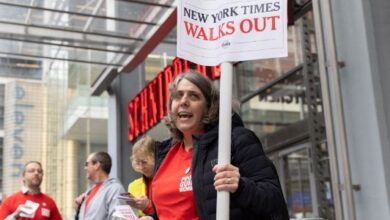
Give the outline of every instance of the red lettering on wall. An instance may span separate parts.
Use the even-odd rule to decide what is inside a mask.
[[[174,78],[179,74],[183,72],[183,66],[180,58],[175,58],[173,62],[174,67],[173,72],[173,78]]]
[[[148,114],[149,122],[149,126],[151,127],[155,124],[157,123],[157,118],[156,95],[155,91],[156,87],[156,80],[153,80],[148,86],[148,104],[149,110],[148,108],[149,116]]]
[[[186,72],[189,71],[189,65],[187,60],[184,60],[184,71],[182,72]]]
[[[163,81],[162,76],[163,78],[163,72],[160,72],[157,77],[158,97],[158,120],[162,120],[164,117],[164,108],[163,91]]]
[[[221,70],[220,66],[213,66],[211,72],[211,79],[214,80],[220,78]]]
[[[147,97],[147,89],[143,89],[141,93],[140,94],[140,113],[141,129],[141,133],[142,133],[149,129],[148,118]]]
[[[133,111],[134,127],[134,136],[137,137],[140,133],[139,119],[138,115],[139,107],[139,95],[137,95],[134,100]]]
[[[197,69],[196,67],[197,72],[198,72],[204,75],[205,76],[207,76],[206,67],[206,66],[198,64],[196,65]]]
[[[171,66],[169,66],[165,68],[164,73],[164,85],[165,89],[164,96],[164,115],[168,114],[167,113],[167,105],[169,101],[169,85],[172,81],[172,73]]]
[[[131,141],[135,138],[135,132],[134,121],[133,114],[134,110],[133,101],[129,101],[131,102],[128,102],[128,119],[129,125],[128,136],[128,140]]]

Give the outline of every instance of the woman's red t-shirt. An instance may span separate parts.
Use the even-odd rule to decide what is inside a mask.
[[[188,152],[184,150],[183,142],[179,142],[172,147],[167,154],[155,176],[152,183],[152,197],[156,208],[157,214],[160,220],[197,220],[199,219],[196,208],[192,187],[192,172],[191,168],[192,156],[192,147]]]

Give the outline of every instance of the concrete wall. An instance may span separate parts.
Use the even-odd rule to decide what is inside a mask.
[[[378,0],[376,1],[372,0],[370,1],[363,1],[364,7],[367,5],[371,5],[371,11],[373,22],[372,24],[374,36],[373,36],[375,44],[373,46],[376,59],[374,62],[378,65],[375,73],[373,72],[374,81],[378,87],[377,91],[378,101],[378,114],[383,120],[379,128],[381,132],[382,146],[383,150],[384,166],[386,170],[385,174],[387,189],[387,197],[390,198],[390,160],[384,158],[389,158],[390,154],[390,78],[390,45],[389,41],[390,37],[390,21],[389,17],[390,13],[390,1],[386,0]]]
[[[117,152],[113,155],[113,163],[117,163],[118,167],[116,175],[122,182],[122,183],[126,190],[130,180],[133,180],[139,176],[139,174],[135,173],[131,166],[129,159],[131,152],[131,148],[132,144],[128,141],[127,135],[128,129],[127,103],[145,86],[144,77],[144,65],[140,64],[132,73],[120,74],[111,85],[112,92],[112,96],[116,96],[116,111],[117,119],[111,112],[109,115],[109,124],[112,120],[116,121],[117,125],[118,126],[112,125],[113,129],[108,128],[108,135],[118,139],[116,140],[109,141],[109,152]],[[109,108],[115,107],[110,104]]]
[[[340,69],[340,81],[342,92],[346,129],[353,184],[361,184],[361,190],[354,193],[357,220],[374,219],[390,219],[389,187],[390,183],[390,162],[386,158],[390,157],[389,133],[390,119],[390,102],[389,98],[390,90],[389,86],[390,80],[390,46],[388,42],[390,38],[390,25],[388,17],[390,13],[390,0],[350,0],[340,1],[332,0],[332,10],[335,28],[336,45],[338,60],[345,62],[345,67]]]

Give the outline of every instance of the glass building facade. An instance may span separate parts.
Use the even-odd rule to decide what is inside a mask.
[[[88,187],[83,164],[87,155],[91,152],[104,150],[109,152],[113,158],[112,176],[120,178],[125,188],[138,174],[131,169],[129,158],[133,141],[129,141],[127,134],[129,129],[127,104],[176,57],[176,32],[174,16],[177,1],[167,0],[139,1],[134,0],[78,1],[74,0],[60,1],[16,1],[0,1],[0,174],[0,187],[3,197],[19,188],[21,183],[15,170],[28,160],[41,160],[44,166],[45,174],[42,190],[55,199],[65,219],[72,219],[74,198]],[[288,27],[288,57],[284,58],[246,61],[235,63],[233,93],[246,127],[254,131],[262,142],[265,151],[275,164],[280,178],[291,218],[356,219],[390,219],[389,203],[390,163],[386,159],[390,154],[390,114],[389,87],[390,52],[387,42],[390,31],[387,19],[389,4],[386,0],[333,1],[287,0],[294,8],[294,24]],[[160,141],[168,136],[168,132],[162,122],[146,132]]]

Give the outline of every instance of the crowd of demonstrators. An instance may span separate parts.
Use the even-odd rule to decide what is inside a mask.
[[[110,155],[105,152],[96,152],[89,155],[85,163],[85,167],[87,178],[93,185],[91,189],[77,197],[75,200],[75,204],[77,209],[76,215],[76,219],[85,220],[112,219],[116,219],[118,218],[113,216],[116,207],[122,203],[117,198],[118,195],[126,192],[118,179],[108,177],[111,170],[112,162]]]
[[[134,195],[134,200],[128,201],[129,205],[137,209],[138,209],[138,216],[141,217],[154,211],[151,200],[149,199],[151,195],[151,188],[150,186],[153,179],[155,162],[154,161],[155,142],[154,139],[148,136],[145,136],[135,143],[132,148],[132,155],[130,158],[132,165],[133,169],[143,175],[141,177],[131,182],[128,187],[128,191],[133,197]]]
[[[54,200],[47,195],[41,192],[40,188],[43,178],[43,170],[40,162],[36,161],[29,161],[24,166],[22,177],[23,185],[21,190],[11,195],[4,200],[1,205],[0,210],[0,219],[11,220],[28,220],[26,219],[33,220],[49,219],[54,220],[62,220],[62,218]]]
[[[129,199],[126,203],[137,210],[141,220],[167,220],[176,219],[195,220],[199,219],[206,220],[216,219],[216,199],[218,190],[230,192],[230,211],[230,220],[289,220],[287,208],[275,167],[265,154],[261,143],[254,132],[244,127],[241,119],[238,114],[232,112],[232,127],[231,164],[217,164],[218,150],[219,93],[211,80],[201,74],[191,71],[177,76],[169,88],[170,92],[166,122],[171,134],[170,138],[160,142],[155,142],[151,137],[145,136],[135,143],[132,149],[131,161],[134,170],[143,175],[139,178],[131,182],[128,187]],[[75,219],[85,220],[108,219],[120,219],[114,215],[117,206],[126,204],[125,200],[117,198],[126,193],[120,181],[109,176],[112,164],[110,155],[105,152],[96,152],[89,155],[85,163],[85,169],[88,180],[92,183],[92,187],[75,199],[76,214]],[[5,199],[0,207],[0,219],[47,219],[62,220],[61,216],[54,201],[39,190],[43,176],[43,172],[40,162],[33,161],[26,164],[23,173],[23,179],[24,185],[21,191]],[[22,217],[30,214],[27,209],[32,207],[25,201],[39,205],[33,216]]]
[[[216,201],[217,191],[230,191],[230,211],[230,219],[263,220],[285,220],[289,219],[286,205],[275,167],[265,154],[260,141],[254,133],[244,127],[241,118],[236,114],[232,114],[232,131],[231,164],[214,166],[218,156],[218,126],[219,104],[219,93],[210,80],[198,73],[190,72],[185,74],[181,74],[176,77],[170,88],[167,122],[172,137],[160,143],[156,141],[155,164],[156,169],[152,184],[152,199],[156,212],[149,216],[145,216],[139,219],[158,219],[162,220],[181,219],[191,220],[196,219],[208,220],[216,218]]]

